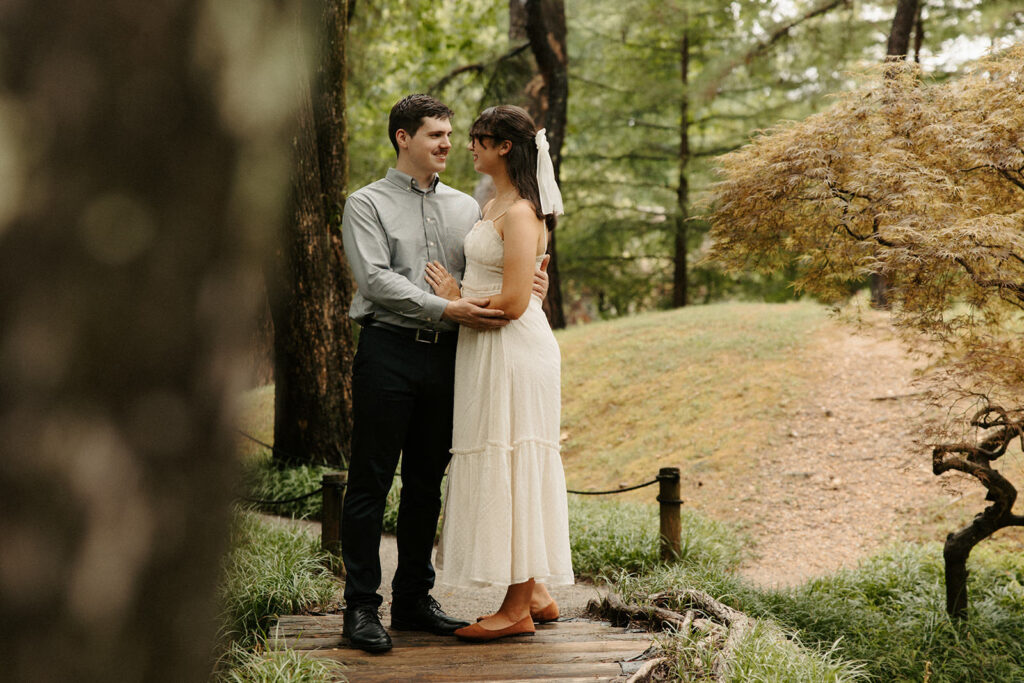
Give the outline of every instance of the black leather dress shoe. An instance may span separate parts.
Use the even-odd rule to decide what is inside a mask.
[[[390,637],[383,627],[378,616],[376,607],[360,606],[345,609],[343,620],[343,630],[342,635],[347,638],[351,646],[372,653],[380,653],[388,651],[392,648],[392,642]]]
[[[455,630],[467,626],[468,622],[452,618],[445,614],[436,600],[429,595],[411,603],[393,603],[391,613],[392,617],[391,627],[396,630],[402,630],[423,631],[439,635],[453,635]]]

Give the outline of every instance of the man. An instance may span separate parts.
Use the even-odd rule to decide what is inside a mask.
[[[468,623],[448,617],[429,594],[435,579],[430,557],[440,509],[440,485],[450,457],[455,352],[458,324],[486,330],[508,324],[501,310],[486,309],[487,299],[448,300],[434,295],[424,277],[427,261],[439,261],[458,280],[466,267],[462,241],[481,214],[476,200],[441,183],[437,174],[444,171],[451,146],[451,110],[436,99],[421,94],[404,97],[390,111],[389,136],[399,158],[384,178],[354,192],[347,200],[343,220],[343,245],[358,287],[349,313],[362,327],[353,370],[354,426],[348,484],[342,518],[342,554],[346,569],[344,634],[353,646],[371,652],[386,652],[392,644],[379,619],[381,570],[379,552],[384,507],[401,452],[402,458],[402,490],[398,521],[398,566],[392,582],[392,629],[448,634]],[[546,292],[546,275],[540,274],[539,288]]]

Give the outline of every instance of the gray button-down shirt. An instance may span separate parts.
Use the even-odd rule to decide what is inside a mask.
[[[350,316],[362,324],[371,319],[404,327],[452,330],[458,326],[441,318],[448,301],[434,294],[424,276],[427,262],[436,260],[461,282],[465,266],[463,239],[482,214],[474,198],[441,183],[436,174],[430,187],[420,188],[416,180],[392,167],[385,177],[358,190],[347,198],[343,219],[343,245],[358,288],[351,305]]]

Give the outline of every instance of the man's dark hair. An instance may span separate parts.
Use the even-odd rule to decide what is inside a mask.
[[[389,122],[389,138],[397,154],[399,149],[396,139],[396,133],[400,128],[406,131],[413,137],[422,124],[423,117],[431,117],[441,119],[450,119],[454,113],[444,104],[435,98],[425,94],[412,94],[403,98],[394,105],[390,113]]]

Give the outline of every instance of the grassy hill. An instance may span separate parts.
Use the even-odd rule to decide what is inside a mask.
[[[808,391],[807,365],[801,355],[808,338],[829,321],[827,309],[814,303],[765,304],[727,303],[652,313],[570,328],[558,334],[563,357],[563,455],[568,483],[573,488],[609,488],[650,479],[661,466],[680,466],[685,474],[713,473],[749,465],[749,453],[756,448],[771,424],[784,414],[788,402]]]

